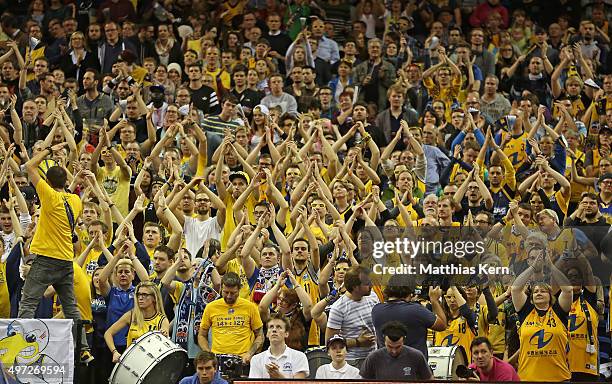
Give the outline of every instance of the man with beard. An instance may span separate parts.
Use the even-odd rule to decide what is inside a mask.
[[[488,188],[486,186],[480,176],[480,170],[479,166],[475,164],[474,168],[468,175],[453,197],[456,204],[460,204],[462,208],[461,211],[455,213],[457,220],[461,222],[470,211],[474,215],[479,212],[484,210],[488,211],[493,208],[493,200]]]
[[[83,90],[86,92],[78,98],[77,101],[78,108],[82,117],[89,122],[102,125],[103,119],[108,118],[114,108],[113,102],[109,96],[98,92],[99,74],[95,69],[87,69],[83,77]]]
[[[376,340],[375,331],[372,319],[372,308],[379,303],[378,297],[372,290],[372,282],[369,276],[369,270],[361,266],[353,266],[346,272],[344,283],[346,291],[331,307],[325,336],[327,341],[336,334],[341,334],[346,338],[347,350],[347,360],[351,365],[359,367],[368,354],[375,350]]]
[[[275,286],[283,270],[279,265],[281,253],[289,253],[290,251],[288,242],[276,224],[276,220],[274,216],[267,212],[259,216],[258,225],[246,241],[240,255],[243,268],[248,279],[251,291],[251,299],[254,303],[258,304],[266,293]],[[262,238],[262,231],[263,229],[274,234],[274,238],[281,248],[270,242],[263,244],[260,253],[260,267],[250,255],[252,251],[257,252],[256,246],[257,240]],[[267,228],[271,223],[271,229]]]
[[[488,148],[492,146],[494,151],[497,155],[497,160],[491,163],[488,168],[489,182],[489,190],[493,200],[492,212],[496,220],[501,220],[507,213],[509,204],[516,194],[516,172],[511,162],[499,145],[493,139],[489,130],[486,136],[485,142],[477,158],[476,162],[480,168],[483,166]]]
[[[261,347],[264,341],[263,326],[257,306],[253,303],[239,297],[241,282],[239,277],[236,273],[228,272],[222,278],[221,298],[214,301],[207,305],[203,314],[198,335],[198,345],[205,351],[211,351],[216,354],[231,354],[241,356],[244,363],[248,363]],[[212,328],[212,345],[209,345],[209,332]]]
[[[607,173],[599,177],[598,183],[599,189],[598,200],[599,210],[602,214],[608,223],[612,223],[612,173]]]
[[[406,335],[406,328],[401,322],[393,321],[388,323],[383,327],[382,332],[384,336],[385,347],[369,354],[362,366],[360,370],[360,374],[364,379],[385,380],[429,380],[433,379],[432,373],[422,352],[414,348],[405,345]]]
[[[596,64],[600,63],[601,50],[599,47],[595,38],[596,31],[595,24],[589,20],[585,20],[580,23],[580,27],[579,32],[580,32],[581,50],[584,57],[592,60]]]
[[[291,327],[290,321],[283,314],[272,314],[267,324],[267,336],[270,342],[270,346],[268,350],[255,355],[251,361],[249,378],[262,379],[304,379],[308,377],[309,373],[309,366],[307,356],[302,352],[288,347],[285,340],[289,335],[289,331]]]
[[[110,197],[113,203],[116,204],[123,217],[127,216],[129,209],[129,200],[130,184],[132,171],[114,145],[112,144],[104,127],[100,132],[100,139],[92,155],[91,166],[91,170],[96,177],[99,183]],[[98,167],[98,161],[102,158],[103,167]],[[90,72],[85,75],[86,79]]]
[[[181,210],[177,209],[178,205],[174,207],[173,212],[184,229],[184,234],[186,242],[186,247],[192,255],[195,255],[203,245],[205,241],[211,238],[220,240],[221,232],[225,224],[226,216],[226,207],[223,203],[223,201],[202,183],[203,178],[199,177],[195,177],[185,188],[193,187],[199,185],[200,188],[195,195],[195,217],[186,216]],[[215,217],[211,217],[211,205],[218,211]]]
[[[164,124],[165,116],[168,106],[168,104],[165,100],[164,94],[165,90],[163,86],[159,85],[154,85],[149,88],[150,92],[151,103],[147,107],[152,109],[152,116],[151,116],[153,124],[158,130],[158,135],[161,134],[161,130]]]
[[[598,250],[600,250],[600,244],[604,237],[607,233],[610,226],[598,208],[598,198],[596,194],[584,192],[582,196],[577,209],[569,216],[565,218],[564,223],[565,226],[574,227],[578,227]]]

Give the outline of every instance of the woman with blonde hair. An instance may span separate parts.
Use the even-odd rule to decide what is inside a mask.
[[[137,299],[137,303],[132,310],[126,313],[118,320],[105,332],[104,337],[108,347],[112,352],[112,361],[115,363],[119,361],[121,354],[116,348],[113,340],[113,336],[125,327],[129,327],[127,335],[127,345],[128,347],[137,339],[146,333],[152,331],[160,331],[167,336],[169,331],[169,323],[164,313],[163,304],[160,291],[155,283],[146,281],[139,283],[135,291],[135,296]]]
[[[84,34],[80,31],[76,31],[70,35],[69,50],[61,59],[59,63],[59,68],[64,72],[65,78],[76,78],[78,86],[82,86],[82,82],[86,69],[91,68],[100,71],[100,64],[97,56],[97,52],[90,51],[87,45]]]

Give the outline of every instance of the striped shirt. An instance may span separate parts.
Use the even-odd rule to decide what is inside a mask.
[[[202,126],[206,132],[217,134],[223,137],[225,128],[229,128],[232,130],[234,130],[241,126],[241,124],[235,120],[225,121],[220,118],[220,115],[215,115],[213,116],[207,116],[203,121]]]
[[[365,328],[375,335],[375,330],[372,319],[372,310],[375,305],[379,303],[379,299],[373,290],[369,296],[365,296],[359,301],[354,301],[343,294],[331,307],[327,326],[335,330],[340,330],[340,333],[346,338],[358,338]],[[370,352],[375,351],[375,345],[368,347],[355,347],[347,349],[346,359],[350,360],[365,359]]]

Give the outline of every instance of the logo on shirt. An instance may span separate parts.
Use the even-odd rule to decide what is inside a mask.
[[[455,346],[459,341],[459,337],[455,335],[451,334],[449,334],[441,341],[441,345],[446,346]]]
[[[569,332],[573,332],[580,328],[585,321],[584,317],[581,322],[578,324],[576,324],[577,319],[577,315],[575,314],[573,314],[569,316]]]
[[[403,368],[404,376],[411,376],[411,373],[412,367],[405,367]]]
[[[545,347],[549,344],[552,339],[553,335],[549,332],[545,332],[544,330],[540,330],[535,333],[534,333],[530,339],[530,345],[535,346],[539,349],[541,349]]]

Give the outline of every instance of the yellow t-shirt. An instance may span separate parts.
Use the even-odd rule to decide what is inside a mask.
[[[226,218],[221,236],[221,249],[223,253],[228,249],[227,245],[232,233],[236,229],[237,225],[233,213],[233,206],[235,201],[231,193],[228,193],[224,203],[226,207]],[[252,193],[244,204],[247,208],[249,216],[249,220],[251,223],[255,221],[253,213],[254,213],[254,207],[256,203],[255,198]]]
[[[312,271],[308,272],[310,268],[305,268],[302,272],[296,275],[296,280],[305,290],[309,295],[313,305],[319,301],[319,294],[318,279],[316,275],[312,276]],[[314,319],[311,322],[310,330],[308,340],[308,344],[311,346],[320,346],[320,330]]]
[[[435,346],[441,346],[446,347],[458,345],[462,347],[466,353],[468,362],[471,361],[471,355],[470,346],[472,341],[475,337],[473,330],[469,327],[465,317],[459,316],[451,321],[446,330],[440,332],[436,332],[435,337]]]
[[[597,312],[588,301],[580,297],[574,300],[570,311],[568,325],[569,323],[569,334],[570,350],[568,355],[569,365],[571,372],[581,372],[598,376],[598,330],[599,316]],[[592,352],[587,352],[587,347],[590,343],[588,333],[586,316],[581,304],[581,300],[586,307],[590,317],[590,325],[594,343]]]
[[[109,195],[111,199],[124,217],[128,215],[129,209],[130,177],[126,177],[119,166],[116,166],[111,172],[104,167],[98,167],[97,180]]]
[[[225,71],[219,68],[214,71],[210,71],[206,70],[204,74],[210,75],[213,79],[214,80],[212,86],[212,87],[218,94],[217,84],[218,80],[216,79],[219,78],[221,82],[221,85],[228,91],[231,87],[231,78],[228,72]]]
[[[254,340],[254,335],[253,331],[262,328],[263,324],[257,306],[253,303],[245,299],[238,298],[235,304],[231,305],[226,304],[224,299],[218,299],[207,305],[204,311],[200,327],[200,332],[206,332],[212,328],[212,352],[216,354],[231,354],[240,355],[246,353],[251,347]]]
[[[462,87],[462,79],[461,75],[452,75],[451,83],[449,87],[443,88],[430,77],[423,80],[423,84],[426,88],[432,100],[440,99],[446,104],[445,112],[445,119],[450,122],[452,111],[452,104],[456,101],[462,102],[459,99]]]
[[[488,338],[493,347],[493,352],[497,354],[503,354],[506,348],[505,327],[506,319],[506,315],[503,309],[503,305],[498,306],[498,316],[494,323],[490,323],[487,321],[488,313],[488,307],[485,305],[481,307],[481,312],[478,321],[478,336],[484,336]]]
[[[508,157],[512,164],[515,170],[518,170],[523,164],[527,157],[526,146],[526,142],[528,137],[527,133],[523,132],[520,136],[513,136],[506,145],[503,150],[504,154]],[[502,143],[506,136],[511,135],[508,131],[502,134]]]
[[[6,278],[6,262],[0,262],[0,318],[10,318],[10,298]]]
[[[558,382],[569,380],[571,376],[567,360],[568,355],[567,350],[569,341],[567,324],[561,320],[551,306],[541,317],[531,303],[525,303],[532,308],[520,326],[519,331],[520,346],[518,364],[518,373],[522,381],[543,381]]]
[[[144,319],[144,323],[142,327],[138,327],[135,323],[131,323],[127,335],[127,346],[129,346],[137,339],[146,333],[152,331],[161,330],[163,321],[167,317],[162,313],[158,313],[149,319]]]
[[[227,264],[226,268],[226,272],[233,272],[237,274],[240,278],[242,286],[240,292],[240,297],[247,300],[250,300],[250,291],[247,277],[243,267],[241,263],[238,259],[231,259]]]
[[[99,265],[98,261],[102,252],[103,251],[97,251],[92,249],[85,260],[83,264],[82,269],[87,275],[92,276],[94,272]]]
[[[41,204],[40,213],[38,224],[30,246],[30,252],[36,254],[63,260],[72,261],[74,257],[74,248],[72,242],[72,229],[69,222],[67,212],[64,203],[65,200],[71,208],[75,222],[82,212],[82,203],[80,199],[77,195],[69,193],[56,191],[48,185],[46,181],[41,179],[36,186],[36,190]]]

